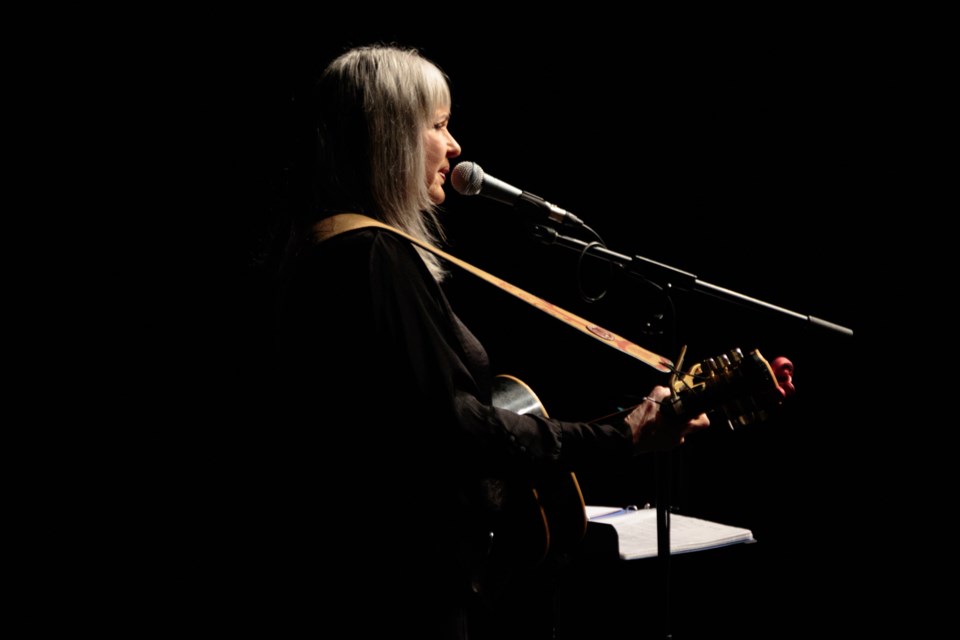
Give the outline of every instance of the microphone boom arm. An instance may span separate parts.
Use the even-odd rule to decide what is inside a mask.
[[[853,329],[812,316],[793,311],[698,279],[696,275],[638,255],[632,257],[612,251],[603,246],[591,246],[587,252],[588,244],[578,239],[559,234],[556,229],[535,224],[530,232],[544,244],[555,244],[615,264],[630,273],[663,284],[667,287],[707,294],[727,301],[778,314],[811,324],[821,328],[849,336],[853,335]]]

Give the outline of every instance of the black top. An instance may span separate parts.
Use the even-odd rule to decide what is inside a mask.
[[[349,570],[335,572],[340,595],[375,593],[403,603],[403,611],[454,605],[471,589],[497,505],[484,478],[521,479],[549,466],[575,469],[582,460],[626,460],[631,452],[629,432],[624,424],[595,425],[520,415],[491,406],[491,377],[487,353],[457,316],[411,243],[382,229],[359,229],[304,247],[286,269],[279,309],[279,347],[284,408],[274,460],[281,482],[271,501],[275,521],[294,530],[312,553],[332,554],[350,564]]]

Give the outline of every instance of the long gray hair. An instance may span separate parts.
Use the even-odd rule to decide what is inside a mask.
[[[317,195],[322,206],[328,209],[362,213],[396,227],[417,238],[435,245],[443,238],[434,205],[428,194],[423,149],[423,129],[435,117],[436,109],[450,106],[450,93],[446,77],[441,70],[414,50],[385,46],[370,46],[353,49],[341,55],[326,68],[317,85],[318,115],[318,172],[316,176]],[[418,249],[435,279],[440,280],[446,275],[436,256]]]

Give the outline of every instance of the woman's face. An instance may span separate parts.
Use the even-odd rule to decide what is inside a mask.
[[[448,128],[450,113],[449,108],[442,108],[437,110],[424,132],[423,137],[426,177],[428,191],[431,201],[436,204],[442,203],[445,199],[443,188],[450,170],[449,159],[459,156],[461,152],[460,146],[451,134]]]

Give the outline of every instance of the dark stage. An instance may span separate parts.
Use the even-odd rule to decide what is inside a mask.
[[[557,34],[448,36],[358,29],[245,47],[228,65],[230,121],[242,123],[227,153],[238,178],[231,194],[241,276],[230,368],[240,372],[237,412],[270,420],[269,394],[258,393],[269,358],[270,277],[259,257],[269,242],[272,218],[287,202],[303,121],[302,104],[315,74],[346,46],[381,41],[417,47],[450,75],[454,105],[450,129],[464,149],[460,159],[478,163],[487,173],[576,213],[615,251],[657,260],[739,293],[854,329],[854,337],[697,293],[673,290],[669,297],[629,274],[586,260],[578,282],[576,252],[535,241],[515,210],[479,196],[461,197],[450,188],[442,212],[451,252],[673,360],[685,343],[691,362],[739,347],[793,360],[797,395],[769,420],[730,433],[717,421],[709,432],[695,435],[673,455],[673,506],[680,513],[751,529],[759,543],[681,556],[673,563],[671,624],[675,638],[855,637],[876,622],[877,612],[860,604],[886,576],[863,546],[876,496],[888,493],[896,480],[878,475],[876,443],[864,434],[860,356],[865,280],[870,278],[875,249],[864,244],[864,221],[900,213],[905,200],[907,128],[900,120],[912,83],[908,65],[894,44],[805,33],[700,38],[648,29],[566,39]],[[665,380],[658,373],[579,334],[464,273],[455,272],[447,288],[453,307],[484,343],[496,369],[530,382],[554,417],[586,420],[608,413]],[[564,615],[557,637],[658,637],[660,575],[653,560],[627,566],[574,568],[564,593]],[[653,501],[653,465],[644,461],[613,474],[586,469],[580,477],[588,504],[641,504]],[[595,303],[584,302],[577,287],[607,296]]]

